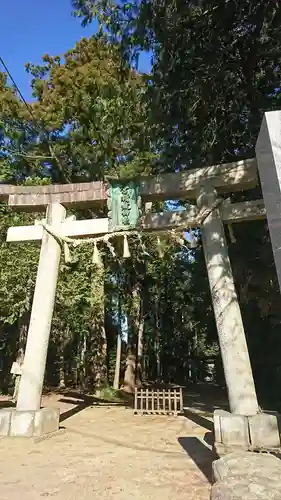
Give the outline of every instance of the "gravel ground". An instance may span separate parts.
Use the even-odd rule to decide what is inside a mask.
[[[121,407],[101,407],[93,406],[82,409],[78,406],[81,402],[68,396],[54,394],[44,398],[44,405],[60,406],[62,414],[61,430],[50,437],[35,440],[13,439],[0,439],[0,500],[37,500],[41,497],[51,497],[57,500],[91,500],[95,498],[121,500],[133,499],[138,500],[209,500],[212,453],[204,438],[209,426],[202,427],[185,417],[149,416],[134,416],[132,410]]]

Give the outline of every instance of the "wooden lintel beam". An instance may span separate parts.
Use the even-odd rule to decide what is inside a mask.
[[[219,193],[224,193],[250,189],[256,186],[258,182],[256,160],[250,159],[236,162],[194,169],[183,172],[165,174],[154,177],[144,177],[140,179],[140,192],[144,201],[151,201],[184,198],[195,199],[200,183],[210,181]],[[18,186],[0,185],[0,200],[8,201],[10,207],[27,211],[40,211],[45,209],[48,204],[58,202],[68,207],[77,207],[92,206],[106,203],[108,184],[100,182],[90,182],[73,184],[40,186]]]

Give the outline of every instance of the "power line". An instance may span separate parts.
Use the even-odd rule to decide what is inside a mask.
[[[4,61],[2,57],[0,55],[0,61],[18,93],[21,99],[28,111],[31,117],[35,122],[36,120],[31,107],[27,102],[24,97],[21,91],[12,75]],[[69,184],[70,180],[69,176],[65,174],[62,166],[59,159],[55,153],[52,146],[51,145],[49,140],[47,138],[47,144],[51,157],[56,163],[59,170],[63,178],[64,178]],[[38,134],[38,131],[36,130],[34,126],[33,125],[30,129],[37,134]]]
[[[31,108],[25,99],[21,91],[13,77],[7,66],[4,61],[2,57],[0,55],[0,61],[9,77],[11,80],[18,93],[19,94],[21,99],[25,105],[32,118],[35,119]]]
[[[12,75],[4,61],[2,57],[0,55],[0,61],[4,68],[6,72],[13,84],[21,99],[29,113],[33,120],[35,120],[35,117],[32,110],[30,106],[25,99],[20,89]],[[35,128],[34,126],[27,125],[31,132],[35,132],[37,135],[38,131]]]

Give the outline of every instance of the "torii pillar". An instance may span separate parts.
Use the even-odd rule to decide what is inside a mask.
[[[258,414],[258,404],[244,329],[240,308],[236,292],[224,231],[219,209],[215,207],[204,221],[202,227],[202,239],[206,264],[214,312],[217,328],[220,347],[229,399],[230,410],[233,414],[246,416]],[[200,209],[211,208],[217,200],[216,192],[210,183],[202,183],[198,194],[197,203]]]
[[[256,146],[256,154],[259,173],[269,230],[280,291],[281,291],[281,111],[271,111],[265,113],[262,123]]]
[[[61,247],[58,241],[44,229],[42,241],[39,261],[34,295],[29,326],[24,360],[19,388],[17,403],[17,411],[38,411],[41,407],[41,400],[47,355],[55,298],[61,252]],[[60,203],[48,205],[46,213],[46,222],[55,232],[59,233],[61,224],[65,218],[66,210]]]
[[[218,334],[225,376],[229,399],[230,413],[222,410],[214,410],[214,446],[216,453],[220,456],[240,448],[246,450],[257,447],[280,447],[280,440],[277,415],[261,413],[258,404],[242,318],[234,283],[225,237],[223,224],[220,214],[220,210],[216,207],[208,216],[202,224],[202,237],[206,264]],[[202,208],[211,208],[216,199],[216,192],[211,184],[206,183],[201,185],[197,200],[198,206]]]
[[[35,288],[27,339],[24,361],[22,368],[16,409],[7,408],[0,411],[0,435],[27,437],[38,436],[58,430],[60,413],[58,408],[41,408],[41,401],[47,355],[55,297],[61,252],[60,244],[54,237],[41,227],[43,234]],[[55,232],[60,233],[60,225],[65,220],[66,209],[58,203],[48,205],[46,213],[46,222]]]

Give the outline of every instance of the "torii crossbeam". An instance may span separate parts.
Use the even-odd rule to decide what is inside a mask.
[[[140,194],[144,202],[149,201],[179,199],[183,198],[190,199],[196,199],[199,186],[203,182],[210,182],[219,194],[250,189],[256,186],[258,182],[256,159],[250,159],[236,162],[194,169],[186,172],[164,174],[153,177],[141,177],[140,182]],[[81,207],[102,205],[106,204],[108,193],[108,187],[106,183],[100,182],[86,182],[73,184],[34,186],[22,186],[0,185],[0,201],[7,201],[9,206],[26,211],[44,211],[49,203],[60,203],[67,207]]]

